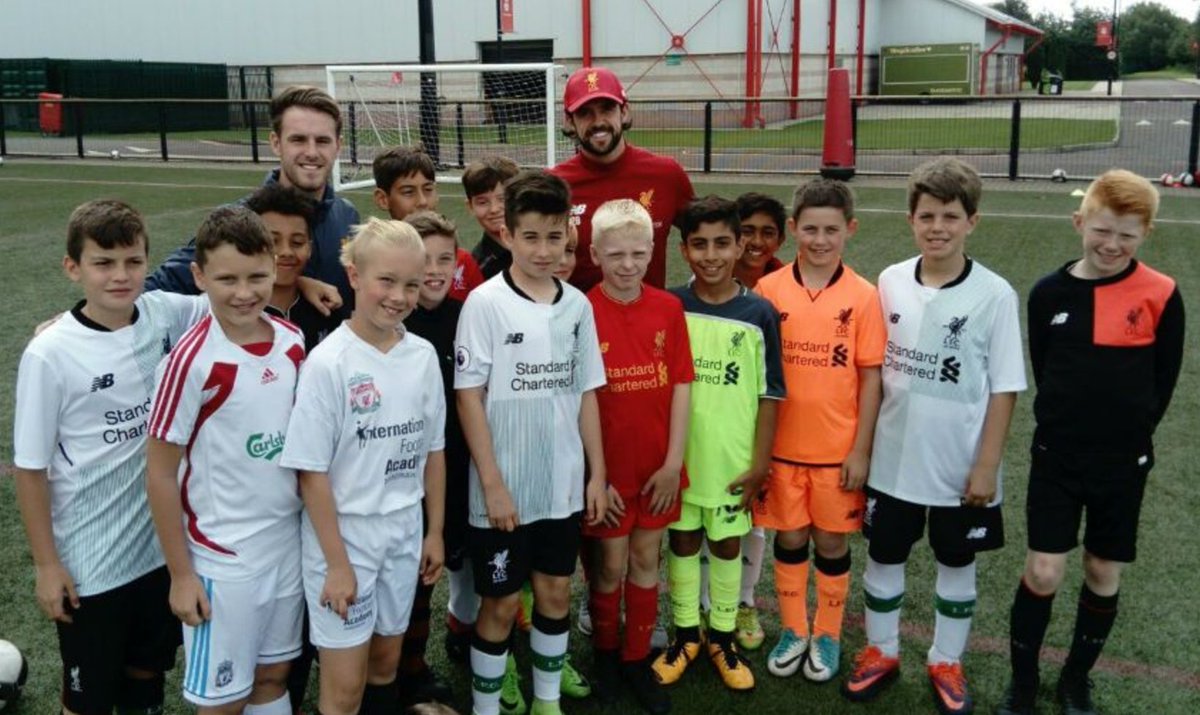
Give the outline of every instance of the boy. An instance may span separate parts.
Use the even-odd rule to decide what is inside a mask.
[[[462,178],[468,208],[483,230],[483,234],[471,254],[486,280],[510,268],[512,261],[511,253],[502,243],[501,235],[505,221],[504,184],[520,171],[514,161],[502,156],[487,156],[473,162],[464,171]]]
[[[1088,677],[1116,618],[1121,571],[1135,559],[1138,518],[1145,484],[1154,462],[1152,436],[1169,405],[1181,365],[1184,336],[1184,305],[1175,281],[1137,261],[1134,255],[1152,230],[1159,199],[1156,189],[1143,178],[1122,169],[1103,173],[1089,187],[1072,221],[1084,244],[1082,256],[1040,280],[1030,293],[1028,307],[1029,346],[1037,393],[1033,409],[1036,421],[1027,505],[1028,547],[1025,570],[1010,609],[1012,680],[999,713],[1032,713],[1039,684],[1038,660],[1054,597],[1063,582],[1068,554],[1076,547],[1083,511],[1087,512],[1083,554],[1084,582],[1079,593],[1074,638],[1056,690],[1064,713],[1094,713]]]
[[[185,670],[183,693],[202,715],[250,712],[282,715],[291,711],[285,685],[290,660],[300,653],[301,585],[298,551],[299,502],[294,473],[278,464],[305,349],[298,328],[263,313],[271,294],[274,270],[271,239],[260,217],[244,207],[226,206],[211,213],[198,230],[193,274],[196,285],[208,294],[212,313],[189,330],[161,365],[149,425],[147,489],[150,508],[171,578],[170,606],[184,624]]]
[[[935,633],[926,663],[936,708],[943,713],[966,713],[974,710],[960,661],[967,643],[975,601],[975,553],[1002,547],[1000,468],[1003,448],[1017,393],[1026,388],[1015,293],[1006,281],[965,255],[965,240],[978,223],[982,184],[974,168],[954,158],[940,158],[918,166],[908,181],[908,219],[920,255],[884,269],[879,278],[879,294],[887,325],[887,343],[883,369],[883,395],[873,443],[863,527],[870,544],[864,577],[867,645],[857,656],[853,668],[841,690],[852,701],[870,700],[899,675],[899,615],[904,593],[904,568],[912,547],[929,526],[929,541],[937,564]]]
[[[780,405],[766,496],[755,503],[755,526],[775,530],[775,582],[783,629],[779,641],[768,658],[769,672],[785,678],[802,667],[805,678],[826,683],[839,672],[840,639],[851,564],[848,535],[860,528],[864,498],[861,488],[867,477],[875,422],[881,398],[880,367],[883,361],[886,334],[876,289],[841,261],[846,243],[857,231],[854,194],[840,181],[817,179],[796,188],[787,229],[797,239],[798,259],[761,280],[755,289],[782,314],[781,337],[788,398]],[[811,641],[807,610],[810,539],[814,546],[818,600]]]
[[[601,204],[592,217],[592,261],[602,269],[603,281],[589,292],[609,383],[598,392],[607,475],[609,479],[609,517],[605,524],[584,529],[595,549],[592,561],[590,593],[595,659],[601,695],[612,702],[623,679],[648,713],[669,712],[671,700],[657,682],[648,662],[651,636],[657,620],[659,559],[664,529],[679,518],[679,500],[691,385],[694,375],[686,323],[680,300],[668,292],[642,284],[653,252],[653,228],[650,214],[635,200],[621,199]],[[625,605],[625,632],[622,640],[620,632],[622,585]]]
[[[398,146],[377,155],[373,162],[373,175],[376,185],[373,195],[377,207],[387,212],[391,219],[400,221],[413,212],[423,210],[436,210],[440,200],[436,180],[436,168],[432,159],[421,146],[411,147]],[[469,252],[459,247],[456,251],[456,264],[450,296],[462,302],[469,292],[484,281],[484,276]]]
[[[427,340],[404,332],[402,321],[416,304],[424,262],[423,246],[415,231],[404,223],[370,218],[343,250],[343,262],[355,292],[356,312],[316,349],[304,369],[281,463],[300,470],[300,490],[305,508],[301,528],[301,545],[311,638],[319,650],[320,678],[319,712],[323,715],[391,715],[398,710],[397,667],[418,579],[429,585],[437,581],[443,559],[442,530],[444,484],[443,437],[446,404],[439,383],[438,357]],[[429,528],[423,537],[422,497]]]
[[[16,493],[35,565],[37,603],[56,626],[63,667],[61,701],[65,714],[162,712],[164,671],[173,668],[180,630],[167,604],[169,581],[146,503],[144,437],[155,368],[162,356],[207,312],[207,299],[141,291],[147,270],[148,240],[142,216],[129,205],[112,199],[84,202],[71,213],[63,271],[83,289],[84,299],[31,341],[22,355],[15,392],[14,453]]]
[[[472,457],[468,543],[476,590],[482,601],[471,651],[474,713],[492,715],[499,712],[500,689],[506,666],[509,636],[518,607],[520,586],[532,574],[535,607],[530,640],[534,663],[534,715],[559,713],[560,678],[569,634],[569,588],[579,547],[581,511],[592,525],[604,519],[607,491],[595,390],[606,382],[591,309],[583,294],[552,276],[567,240],[570,197],[565,182],[544,172],[526,172],[511,181],[505,190],[505,225],[501,237],[513,255],[513,266],[471,293],[463,309],[456,339],[456,386],[459,414]],[[584,485],[584,456],[591,476]]]
[[[783,263],[775,255],[786,236],[785,231],[787,213],[782,203],[773,197],[756,192],[747,192],[736,199],[743,241],[745,249],[735,268],[735,279],[752,290],[760,279],[782,267]]]
[[[275,279],[270,300],[265,310],[270,314],[288,321],[300,328],[304,336],[306,354],[340,324],[349,312],[342,309],[333,310],[329,315],[322,314],[313,304],[304,299],[298,285],[312,253],[310,226],[314,220],[316,204],[312,199],[296,190],[277,184],[267,184],[250,195],[245,201],[246,207],[260,216],[270,233],[273,242],[275,258]]]
[[[751,530],[750,510],[767,476],[778,401],[785,397],[779,342],[779,316],[769,302],[734,281],[733,269],[744,248],[735,203],[712,195],[690,202],[681,215],[682,255],[693,270],[694,282],[672,291],[683,301],[695,371],[685,460],[690,484],[682,492],[681,518],[669,526],[668,579],[676,628],[669,646],[652,665],[661,684],[675,684],[702,649],[699,621],[701,544],[708,542],[711,603],[707,651],[724,684],[735,691],[754,688],[754,675],[733,641],[741,580],[740,539]]]

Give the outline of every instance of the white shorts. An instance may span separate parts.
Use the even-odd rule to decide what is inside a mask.
[[[320,648],[350,648],[367,642],[374,633],[385,636],[400,635],[407,630],[418,580],[423,539],[423,516],[421,504],[417,503],[396,512],[384,515],[338,515],[338,527],[358,584],[356,598],[345,620],[320,601],[328,566],[306,511],[302,517],[301,536],[305,594],[308,605],[311,643]]]
[[[254,683],[256,665],[290,661],[297,657],[301,649],[303,602],[299,554],[292,553],[266,571],[244,581],[215,580],[200,574],[211,608],[211,618],[197,627],[183,626],[185,665],[183,695],[186,700],[200,706],[216,706],[249,697]]]

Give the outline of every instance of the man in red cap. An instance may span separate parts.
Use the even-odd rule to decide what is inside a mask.
[[[591,218],[597,207],[611,199],[630,198],[638,201],[651,213],[654,229],[653,255],[644,281],[662,289],[666,280],[666,240],[676,216],[694,196],[692,185],[683,168],[672,158],[661,156],[629,144],[623,133],[632,125],[624,87],[614,73],[604,67],[583,67],[570,76],[564,94],[564,132],[575,139],[578,149],[577,155],[549,169],[569,184],[572,192],[572,221],[578,229],[577,265],[571,279],[572,284],[585,292],[601,281],[601,271],[591,258]]]

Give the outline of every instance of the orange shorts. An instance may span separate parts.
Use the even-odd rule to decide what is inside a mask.
[[[782,531],[792,531],[813,525],[824,531],[834,533],[851,533],[861,528],[865,499],[863,490],[845,491],[840,487],[841,467],[805,466],[772,461],[770,473],[763,493],[754,505],[753,516],[755,526]]]
[[[651,494],[638,494],[621,497],[626,509],[617,526],[611,527],[603,523],[593,526],[584,523],[583,533],[586,537],[600,539],[618,538],[629,536],[633,529],[650,530],[665,529],[680,518],[682,499],[678,497],[665,513],[656,515],[651,512]]]

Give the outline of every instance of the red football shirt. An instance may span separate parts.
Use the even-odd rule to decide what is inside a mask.
[[[633,302],[626,304],[612,300],[598,284],[587,293],[592,306],[608,383],[597,391],[601,422],[605,462],[608,481],[624,499],[635,496],[653,473],[661,467],[666,457],[669,440],[670,407],[675,385],[694,381],[693,365],[684,312],[680,300],[668,292],[644,285],[642,296]],[[688,485],[685,473],[681,486]]]
[[[459,247],[456,251],[456,264],[448,297],[464,303],[467,296],[474,288],[483,283],[485,279],[479,267],[469,251]]]
[[[572,221],[578,221],[578,235],[577,266],[569,282],[586,292],[602,280],[600,269],[592,262],[590,254],[592,216],[598,206],[609,200],[627,198],[638,200],[650,212],[654,226],[654,250],[645,281],[654,287],[665,288],[667,239],[676,216],[694,196],[694,190],[684,169],[672,158],[655,154],[628,144],[621,156],[610,164],[599,163],[580,153],[548,170],[569,183],[572,194]]]

